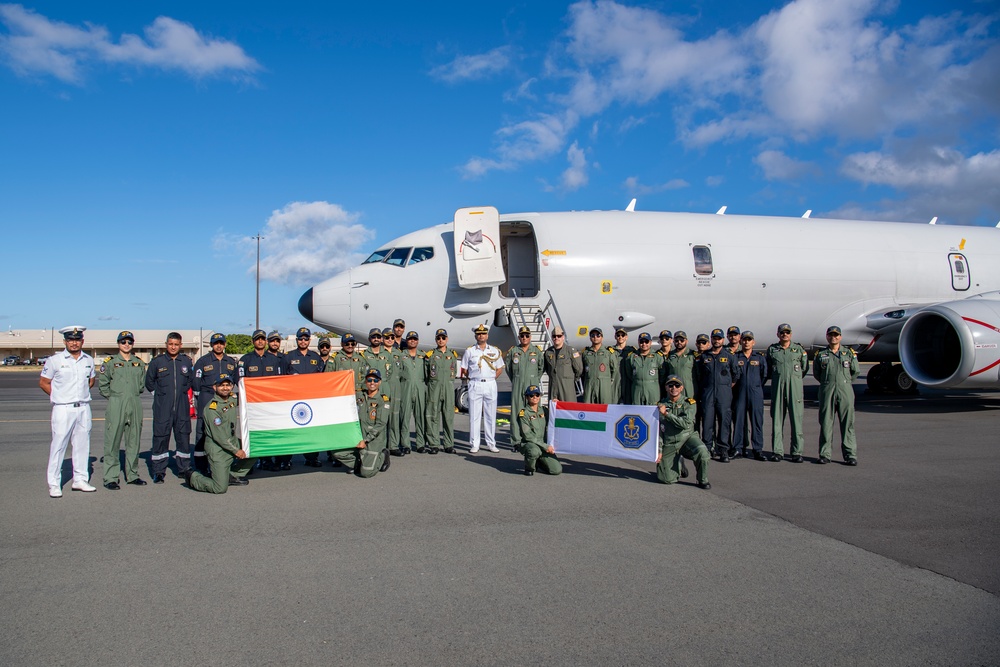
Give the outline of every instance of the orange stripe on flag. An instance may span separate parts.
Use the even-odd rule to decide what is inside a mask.
[[[312,399],[354,395],[354,371],[345,370],[320,373],[296,375],[246,378],[242,380],[244,385],[243,396],[248,403],[254,403]]]

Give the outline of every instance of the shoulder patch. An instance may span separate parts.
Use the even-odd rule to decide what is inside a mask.
[[[433,355],[433,351],[428,351],[425,353],[425,357],[427,358],[431,358]]]
[[[520,409],[518,415],[518,417],[522,417],[525,415],[525,411],[524,409]]]
[[[696,404],[696,400],[692,398],[688,398],[687,401],[691,404]]]
[[[106,363],[112,360],[112,356],[107,356],[106,358],[105,356],[104,362]]]
[[[384,402],[388,402],[390,399],[388,395],[383,394],[382,397],[382,398]]]
[[[208,407],[211,409],[217,409],[218,407],[218,402],[214,400],[212,401],[211,401]]]

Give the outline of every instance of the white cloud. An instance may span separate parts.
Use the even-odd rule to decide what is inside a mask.
[[[578,143],[574,142],[569,148],[567,154],[567,159],[570,165],[562,174],[561,181],[561,189],[564,191],[574,191],[579,189],[587,184],[589,179],[587,171],[587,160],[584,150],[579,148]]]
[[[626,179],[623,184],[624,189],[629,193],[633,195],[645,195],[690,187],[690,185],[685,179],[672,179],[664,183],[655,185],[643,185],[636,176],[631,176]]]
[[[847,204],[834,213],[845,217],[923,221],[939,215],[943,221],[966,221],[979,219],[987,215],[995,216],[1000,207],[1000,150],[966,156],[951,148],[939,147],[929,150],[915,150],[896,155],[879,152],[863,152],[850,155],[842,162],[841,173],[847,177],[866,185],[889,186],[904,194],[905,198],[899,200],[885,199],[874,206]]]
[[[134,34],[125,34],[115,43],[106,28],[90,24],[81,27],[51,20],[18,4],[0,5],[0,21],[7,29],[9,34],[0,36],[0,52],[9,66],[20,75],[49,75],[69,83],[82,83],[83,69],[93,63],[118,64],[180,71],[197,78],[225,73],[247,76],[260,69],[260,65],[233,42],[204,36],[190,25],[165,16],[159,17],[144,29],[144,38]]]
[[[509,46],[502,46],[482,54],[458,56],[449,63],[433,68],[430,73],[434,77],[450,83],[487,78],[506,69],[510,63],[511,57],[511,50]],[[525,93],[532,80],[524,82],[521,87]]]
[[[289,203],[282,209],[273,211],[262,232],[260,274],[261,279],[284,284],[309,284],[318,282],[359,263],[364,258],[356,252],[364,244],[374,238],[375,231],[357,223],[361,214],[346,211],[341,206],[323,201]],[[256,240],[232,235],[216,236],[216,247],[223,248],[237,246],[245,252],[248,258],[255,258]],[[252,275],[256,267],[252,264],[247,272]]]
[[[501,128],[495,133],[498,140],[495,151],[499,155],[499,160],[476,157],[472,158],[461,168],[464,178],[477,178],[492,170],[510,170],[525,162],[547,158],[560,152],[565,144],[567,134],[576,126],[578,119],[571,111],[560,116],[548,114],[542,114],[532,120],[519,122]]]
[[[819,168],[815,163],[796,160],[777,150],[764,150],[754,158],[754,162],[764,171],[764,175],[767,180],[778,180],[782,181],[795,180],[807,175],[819,173]]]

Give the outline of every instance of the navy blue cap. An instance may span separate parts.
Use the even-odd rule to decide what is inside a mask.
[[[448,333],[445,329],[441,328],[438,328],[435,333],[435,337],[441,337],[439,336],[448,337]]]
[[[297,339],[302,338],[311,338],[311,332],[309,328],[305,327],[302,327],[297,330],[296,337]]]
[[[318,342],[318,347],[322,348],[323,347],[331,347],[331,340],[327,337],[321,337]],[[347,334],[348,337],[351,334]],[[352,339],[353,341],[353,336]]]
[[[226,344],[226,336],[220,333],[216,333],[211,336],[210,340],[210,344],[213,345],[217,343],[221,343]]]
[[[832,326],[828,327],[827,331],[827,335],[834,334],[838,335],[842,335],[841,327],[833,325],[835,326]]]
[[[525,397],[534,396],[541,396],[541,392],[540,388],[536,385],[531,385],[526,388],[524,393]]]
[[[357,343],[356,338],[352,334],[348,333],[341,336],[341,345],[349,343]],[[326,342],[329,344],[329,341]]]
[[[729,335],[740,334],[741,332],[740,328],[738,326],[732,325],[734,326],[730,326],[727,330],[727,336]]]
[[[366,374],[365,379],[375,379],[379,381],[382,379],[380,371],[376,369],[372,368]]]
[[[726,336],[721,328],[717,328],[712,330],[711,335],[712,338],[723,338]]]
[[[489,334],[489,330],[484,324],[480,324],[472,331],[476,334],[485,333]]]
[[[709,337],[708,335],[704,333],[699,333],[696,338],[696,342],[707,342],[709,341]]]
[[[377,327],[375,327],[370,330],[368,336],[370,340],[374,337],[382,337],[382,330]]]
[[[405,330],[405,322],[402,318],[397,318],[393,323],[393,328],[397,327],[398,326],[403,327]]]
[[[405,336],[405,340],[410,340],[414,339],[419,340],[419,336],[416,332],[411,330]]]
[[[682,338],[687,341],[687,336],[686,332],[682,330],[678,330],[674,335],[674,339],[681,338]]]
[[[589,334],[591,337],[597,335],[599,335],[603,337],[603,333],[601,329],[597,327],[595,327],[590,330]]]
[[[132,332],[128,331],[123,331],[118,334],[117,338],[117,342],[121,343],[126,340],[129,340],[134,343],[135,338]]]
[[[227,374],[221,374],[216,382],[216,385],[226,382],[231,384],[235,384],[233,377]]]
[[[638,338],[638,342],[642,343],[643,342],[651,342],[651,335],[647,332],[643,332],[639,334]]]
[[[678,375],[672,374],[666,377],[665,381],[665,385],[669,386],[672,383],[679,384],[683,387],[683,381]]]
[[[792,331],[791,326],[787,323],[783,323],[778,325],[777,331],[779,334],[783,332],[788,332],[790,333]]]
[[[394,336],[395,336],[394,332],[392,327],[387,327],[383,329],[382,328],[381,334],[382,332],[383,337]]]
[[[742,332],[741,338],[745,340],[753,340],[756,338],[755,337],[752,331],[747,330]]]
[[[664,338],[671,339],[673,338],[673,333],[669,330],[662,330],[659,335],[659,338],[662,339]]]
[[[265,331],[260,329],[258,329],[253,331],[251,338],[252,340],[256,340],[258,338],[267,338]]]
[[[281,340],[282,336],[276,329],[268,334],[267,339],[268,341],[275,340]]]

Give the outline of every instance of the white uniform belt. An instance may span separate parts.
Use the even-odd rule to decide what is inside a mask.
[[[80,401],[82,402],[66,403],[58,403],[54,405],[70,407],[76,407],[76,408],[85,406],[89,404],[89,401]]]
[[[495,381],[495,378],[474,378],[476,379],[472,379],[472,381],[480,382],[484,382]]]

